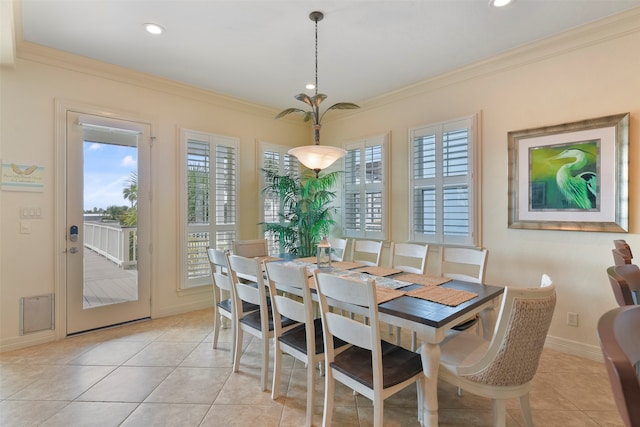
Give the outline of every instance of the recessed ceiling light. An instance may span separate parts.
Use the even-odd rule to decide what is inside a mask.
[[[512,3],[513,0],[489,0],[489,5],[493,7],[502,7]]]
[[[149,33],[155,35],[159,35],[164,33],[164,28],[157,24],[149,23],[145,23],[144,26],[145,30]]]

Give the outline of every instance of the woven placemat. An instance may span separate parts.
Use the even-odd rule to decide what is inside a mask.
[[[363,264],[355,262],[341,261],[337,261],[339,262],[332,262],[332,267],[339,270],[349,270],[364,266],[363,265]]]
[[[435,286],[427,286],[422,288],[417,289],[407,292],[406,295],[423,299],[450,306],[455,306],[477,297],[476,293],[465,291]]]
[[[428,286],[437,286],[448,282],[452,279],[443,277],[422,275],[418,274],[406,273],[401,275],[394,277],[395,280]]]
[[[376,296],[377,304],[381,304],[388,301],[395,299],[402,296],[406,294],[406,292],[394,289],[378,287],[376,287]]]
[[[366,266],[361,268],[357,268],[355,271],[362,273],[366,273],[372,275],[382,277],[393,275],[401,272],[401,270],[390,268],[381,267],[375,266]]]
[[[394,289],[381,287],[376,287],[376,296],[377,304],[381,304],[388,301],[395,299],[402,296],[407,292]],[[316,277],[312,276],[308,278],[308,284],[311,289],[317,289],[315,278]]]

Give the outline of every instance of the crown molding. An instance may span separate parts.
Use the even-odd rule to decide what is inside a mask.
[[[165,93],[241,112],[273,118],[279,112],[276,108],[262,105],[197,87],[119,66],[29,42],[21,41],[17,45],[17,57],[21,59],[84,74],[91,75],[108,80]]]
[[[599,21],[570,30],[556,36],[544,39],[506,52],[502,54],[416,83],[382,95],[361,101],[362,107],[359,112],[374,109],[406,99],[466,81],[481,78],[538,62],[636,33],[640,31],[640,6]]]
[[[608,18],[567,31],[559,35],[532,43],[479,62],[474,63],[423,81],[359,102],[361,109],[340,114],[340,118],[328,118],[327,122],[346,118],[393,103],[467,81],[481,78],[528,65],[629,35],[640,31],[640,6]],[[22,41],[20,20],[16,20],[16,54],[17,58],[99,77],[195,100],[224,108],[265,117],[274,117],[280,110],[272,107],[251,102],[138,71],[39,45]],[[18,18],[21,10],[19,1],[14,11]],[[284,118],[280,120],[290,123],[296,123],[294,119]]]

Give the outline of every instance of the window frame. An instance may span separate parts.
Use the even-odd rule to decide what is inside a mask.
[[[388,156],[389,134],[380,134],[349,142],[344,145],[347,154],[342,160],[342,167],[345,172],[342,181],[342,201],[341,218],[342,236],[349,238],[359,238],[364,239],[387,240],[388,236],[389,209],[388,204],[389,163]],[[366,220],[360,220],[358,228],[349,228],[348,224],[354,222],[349,217],[348,200],[350,194],[359,194],[358,212],[364,211],[366,216],[367,207],[366,206],[367,194],[373,194],[378,192],[381,198],[380,217],[380,231],[367,229],[367,225],[372,223]],[[382,176],[379,181],[368,183],[366,177],[366,149],[381,146],[380,162],[382,162],[381,169]],[[365,164],[365,167],[360,169],[359,183],[350,183],[347,170],[350,151],[359,150],[361,162]]]
[[[414,242],[445,245],[476,247],[480,247],[481,241],[480,225],[481,221],[479,205],[481,184],[480,179],[480,166],[478,160],[479,134],[479,114],[411,128],[408,133],[409,207],[408,217],[409,225],[409,240]],[[467,211],[468,231],[467,236],[445,235],[444,214],[444,189],[456,186],[466,186],[468,205]],[[443,172],[443,133],[463,129],[467,130],[467,175],[446,176]],[[435,134],[435,172],[433,178],[415,178],[414,160],[415,156],[414,145],[415,138]],[[416,200],[415,189],[432,187],[435,192],[434,200],[435,208],[435,230],[433,234],[420,232],[416,226]]]
[[[278,154],[278,173],[283,174],[288,166],[289,169],[295,164],[297,176],[300,176],[302,172],[300,164],[295,157],[288,154],[290,147],[261,141],[259,143],[259,159],[260,163],[259,174],[259,181],[260,185],[259,196],[259,206],[261,207],[259,211],[259,223],[265,222],[265,204],[266,200],[262,191],[265,186],[264,175],[261,170],[266,168],[266,153],[274,153]],[[276,247],[276,242],[271,236],[267,236],[263,227],[260,227],[259,234],[268,241],[269,253],[283,253],[284,249],[281,244]],[[278,205],[278,213],[283,213],[283,207]]]
[[[238,234],[238,219],[240,191],[239,178],[239,156],[240,138],[227,136],[182,128],[180,132],[180,184],[179,195],[180,199],[179,218],[180,278],[178,282],[178,290],[184,290],[211,284],[208,260],[206,249],[202,254],[202,248],[198,248],[197,261],[199,273],[195,272],[195,277],[190,277],[189,248],[189,236],[193,233],[208,233],[208,246],[223,250],[231,249],[231,242]],[[208,145],[209,153],[208,161],[209,167],[208,210],[207,215],[208,223],[198,223],[190,224],[188,216],[188,205],[189,181],[188,177],[189,145],[192,140]],[[230,147],[233,151],[233,161],[231,165],[234,175],[231,181],[233,188],[233,217],[230,223],[217,223],[218,206],[216,205],[218,188],[217,167],[218,160],[217,151],[218,147]],[[224,242],[217,242],[217,234],[223,232],[230,233],[231,237]]]

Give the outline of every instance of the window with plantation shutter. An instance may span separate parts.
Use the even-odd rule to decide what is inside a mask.
[[[182,279],[180,285],[181,289],[210,284],[209,262],[206,250],[208,246],[220,249],[230,249],[237,232],[237,165],[238,139],[229,137],[186,130],[181,130],[181,140],[183,159],[181,170],[183,183],[181,194],[181,237]]]
[[[410,164],[411,170],[410,183],[412,193],[410,215],[410,241],[474,246],[478,244],[475,231],[476,217],[475,194],[480,184],[474,179],[475,129],[475,117],[469,117],[463,119],[410,129]]]
[[[347,144],[345,148],[347,153],[344,159],[344,186],[342,215],[343,235],[347,237],[359,238],[386,239],[386,188],[384,184],[384,179],[387,172],[386,157],[386,136],[382,135]]]
[[[300,175],[299,164],[297,159],[287,153],[290,147],[275,145],[262,142],[260,145],[262,164],[261,168],[271,170],[276,172],[280,175],[289,175],[295,177]],[[263,208],[261,222],[275,223],[284,221],[282,215],[286,214],[285,207],[281,205],[280,200],[272,195],[266,195],[260,192],[260,198]],[[280,237],[271,232],[263,231],[264,239],[267,239],[270,254],[278,254],[284,252],[284,247],[280,246]],[[264,175],[261,173],[261,188],[264,188]]]

